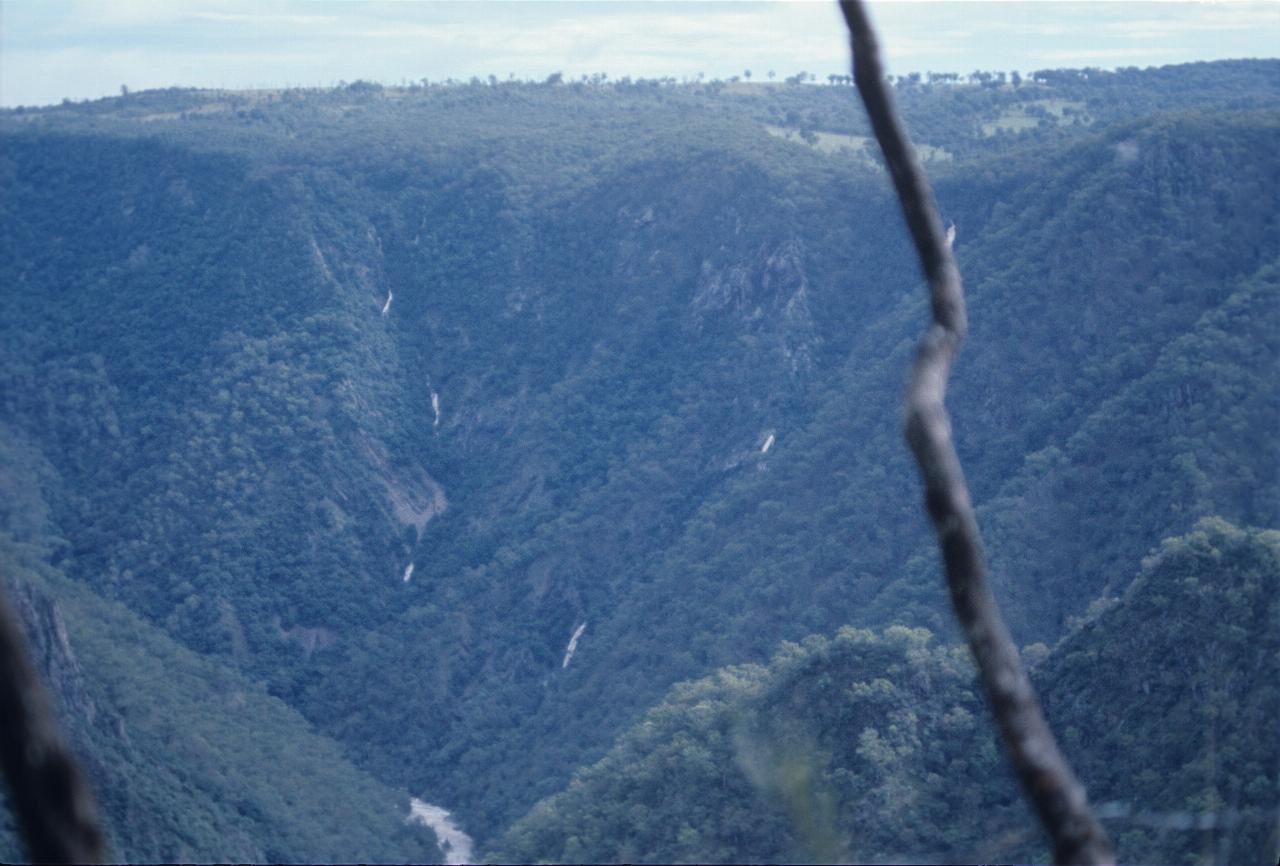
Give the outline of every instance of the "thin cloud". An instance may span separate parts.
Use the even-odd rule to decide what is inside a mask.
[[[1151,57],[1151,51],[1146,48],[1128,48],[1119,47],[1113,48],[1050,50],[1038,53],[1039,58],[1044,61],[1064,62],[1069,61],[1077,63],[1082,61],[1125,60]]]
[[[387,82],[513,74],[534,79],[557,69],[574,74],[604,72],[615,78],[705,74],[718,78],[773,69],[782,77],[803,69],[821,74],[847,70],[847,41],[835,2],[601,2],[301,2],[297,0],[260,0],[255,6],[241,0],[54,0],[48,3],[5,3],[4,27],[0,29],[0,105],[36,104],[107,95],[124,83],[135,89],[156,86],[241,86],[365,79]],[[893,74],[927,70],[1030,69],[1049,63],[1062,66],[1169,63],[1234,56],[1275,56],[1280,42],[1280,5],[1270,3],[1024,2],[921,2],[872,3],[872,13],[883,36],[886,63]],[[65,66],[71,48],[79,49],[75,62]]]
[[[318,15],[271,13],[242,13],[201,11],[189,14],[191,19],[224,23],[240,23],[258,26],[269,24],[274,25],[303,26],[329,25],[338,24],[342,19],[332,15]]]

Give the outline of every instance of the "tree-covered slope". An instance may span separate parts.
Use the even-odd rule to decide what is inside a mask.
[[[1133,861],[1245,863],[1280,857],[1280,739],[1275,736],[1275,720],[1280,708],[1280,535],[1275,531],[1241,530],[1217,518],[1200,521],[1187,536],[1166,540],[1124,592],[1099,600],[1085,624],[1055,648],[1036,673],[1049,717],[1058,726],[1067,753],[1111,821],[1121,858]]]
[[[290,706],[380,782],[452,808],[483,843],[593,760],[672,685],[728,665],[765,662],[779,642],[853,626],[950,628],[895,407],[924,311],[918,275],[884,178],[854,139],[865,131],[849,89],[620,82],[616,86],[508,84],[250,93],[167,91],[0,116],[0,422],[21,463],[46,465],[45,563]],[[1055,642],[1100,594],[1122,592],[1130,562],[1212,513],[1244,525],[1277,526],[1275,426],[1278,65],[1268,61],[1046,80],[1015,87],[904,86],[899,94],[929,153],[970,292],[972,329],[952,391],[959,438],[1000,589],[1020,642]],[[990,135],[983,127],[1047,101],[1087,105],[1085,113]],[[791,129],[851,137],[845,150],[781,137]]]
[[[1038,212],[1004,225],[980,222],[974,244],[984,244],[986,230],[997,238],[975,259],[973,337],[957,368],[954,404],[962,450],[989,538],[994,575],[1021,644],[1052,639],[1117,577],[1116,563],[1134,562],[1169,532],[1183,532],[1202,516],[1221,513],[1242,521],[1275,526],[1276,409],[1275,274],[1248,249],[1184,279],[1150,280],[1124,264],[1131,244],[1118,233],[1092,255],[1113,260],[1114,270],[1086,264],[1078,248],[1086,211],[1106,214],[1106,199],[1144,194],[1150,180],[1112,163],[1112,141],[1102,141],[1069,155],[1091,181],[1075,219],[1040,228]],[[756,456],[750,471],[727,475],[720,489],[697,509],[651,567],[616,566],[638,575],[603,622],[594,616],[565,684],[586,714],[552,714],[545,737],[572,725],[589,737],[651,700],[662,678],[677,670],[691,676],[716,665],[765,656],[774,642],[852,624],[918,623],[949,633],[949,617],[899,429],[896,403],[922,311],[913,296],[861,333],[843,371],[816,385],[812,413],[786,415],[770,454]],[[1259,169],[1275,191],[1275,162],[1259,147],[1241,170]],[[1024,281],[1002,281],[984,276],[1001,261],[1028,269]],[[1151,312],[1114,325],[1119,313],[1089,322],[1109,303]],[[1199,296],[1194,303],[1178,304],[1175,294],[1189,284]],[[1028,258],[1012,237],[1046,244]],[[1261,240],[1264,257],[1275,256],[1274,236]],[[852,293],[875,290],[852,280],[841,287]],[[1235,134],[1227,127],[1220,140],[1234,148]],[[1195,126],[1163,134],[1194,136]],[[1177,255],[1165,245],[1155,261]],[[1207,217],[1198,230],[1214,231]],[[608,530],[590,539],[598,547]]]
[[[85,762],[108,833],[109,856],[115,862],[440,862],[435,839],[428,829],[408,825],[409,798],[352,765],[335,742],[321,735],[295,711],[242,675],[192,653],[118,604],[99,599],[88,589],[30,563],[8,546],[1,552],[9,590],[29,620],[46,677],[54,686],[62,720]],[[15,838],[5,840],[6,860],[23,860]]]
[[[1048,859],[988,725],[966,653],[938,645],[926,630],[895,627],[880,633],[844,629],[831,639],[814,636],[782,646],[767,666],[728,667],[707,678],[678,685],[597,763],[578,772],[565,791],[539,804],[508,831],[491,855],[499,862],[981,862],[993,859]],[[1280,707],[1280,539],[1275,532],[1244,531],[1218,519],[1205,519],[1187,536],[1167,540],[1122,595],[1094,606],[1088,619],[1050,652],[1041,645],[1027,653],[1048,714],[1116,841],[1121,862],[1248,863],[1280,854],[1274,799],[1280,787],[1280,753],[1272,722]]]
[[[1027,819],[1000,801],[986,819],[964,824],[992,806],[969,785],[955,785],[955,779],[996,769],[995,740],[976,715],[984,711],[971,690],[971,672],[962,653],[938,645],[926,630],[894,627],[881,634],[845,628],[830,640],[814,636],[784,645],[767,666],[726,667],[707,679],[680,684],[598,763],[577,773],[565,792],[543,802],[507,833],[494,858],[505,862],[872,862],[888,859],[934,860],[976,849],[976,843]]]
[[[52,537],[43,523],[48,513],[39,488],[51,482],[52,468],[20,450],[20,441],[10,432],[0,444],[0,474],[8,494],[8,531],[0,534],[0,577],[27,635],[35,665],[51,692],[61,723],[95,790],[113,862],[440,862],[435,840],[428,830],[407,825],[410,798],[350,764],[336,743],[316,732],[299,714],[240,672],[189,650],[120,604],[104,600],[83,582],[74,582],[46,564]],[[0,856],[11,863],[25,859],[7,809],[1,809]]]

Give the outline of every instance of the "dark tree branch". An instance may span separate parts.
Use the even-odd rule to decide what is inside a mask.
[[[1088,806],[1085,792],[1057,746],[986,579],[980,535],[959,460],[951,440],[950,421],[943,401],[950,369],[967,327],[962,282],[936,209],[933,194],[899,118],[879,58],[879,48],[861,0],[842,0],[840,5],[850,32],[855,81],[888,167],[929,286],[933,323],[921,341],[911,375],[905,405],[905,433],[924,482],[926,507],[937,532],[953,607],[977,664],[987,698],[1021,784],[1051,839],[1056,862],[1098,864],[1114,862],[1108,837]]]
[[[4,594],[0,591],[0,763],[9,786],[10,804],[26,842],[29,858],[36,863],[99,863],[103,856],[103,840],[94,801],[74,759],[57,730],[48,696],[30,662],[20,626]]]

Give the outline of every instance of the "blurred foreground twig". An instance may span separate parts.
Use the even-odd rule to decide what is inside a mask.
[[[9,802],[25,841],[29,858],[36,863],[99,863],[103,856],[103,839],[94,800],[76,762],[57,729],[49,698],[32,667],[20,625],[3,591],[4,582],[0,576],[0,763],[9,787]]]
[[[986,579],[980,536],[964,477],[951,437],[950,422],[944,403],[948,374],[967,327],[962,283],[927,180],[904,131],[880,62],[878,46],[861,0],[842,0],[840,5],[850,32],[855,81],[889,170],[929,286],[933,322],[919,345],[906,397],[905,432],[924,482],[926,507],[936,529],[952,603],[973,655],[991,708],[1021,784],[1052,841],[1056,863],[1110,864],[1114,858],[1106,833],[1089,808],[1085,792],[1057,746]]]

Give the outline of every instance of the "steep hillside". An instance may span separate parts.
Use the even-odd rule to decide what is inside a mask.
[[[1116,262],[1114,271],[1077,271],[1080,224],[1045,228],[1057,245],[1028,259],[1018,244],[991,242],[991,257],[1035,268],[1024,281],[973,280],[975,340],[961,362],[954,394],[960,440],[986,525],[997,586],[1010,597],[1009,614],[1020,642],[1051,641],[1118,575],[1113,563],[1135,561],[1168,532],[1185,531],[1201,516],[1218,513],[1264,525],[1276,525],[1277,428],[1275,318],[1274,242],[1262,240],[1265,258],[1239,275],[1237,259],[1222,258],[1225,273],[1188,278],[1199,298],[1182,306],[1172,300],[1183,284],[1160,285]],[[907,297],[862,332],[842,371],[810,386],[810,405],[762,428],[758,441],[777,435],[770,451],[729,472],[649,565],[623,555],[605,568],[635,576],[620,586],[620,601],[607,600],[576,618],[589,623],[579,653],[551,699],[584,708],[537,721],[537,743],[577,730],[589,739],[652,700],[672,671],[689,677],[716,665],[766,656],[774,642],[849,623],[868,626],[906,622],[948,632],[949,620],[898,426],[897,397],[922,309],[916,297]],[[598,519],[581,546],[595,556],[630,522]],[[1109,186],[1100,179],[1085,209],[1102,209],[1104,190],[1119,201],[1148,187],[1145,180]],[[1104,302],[1140,309],[1149,292],[1152,313],[1124,331]],[[651,482],[613,489],[623,501],[644,504],[663,488]],[[1030,216],[1007,225],[997,237],[1035,237],[1039,225]],[[1129,256],[1129,239],[1117,235],[1093,258]],[[1276,191],[1275,163],[1259,151],[1257,165]],[[1059,317],[1057,332],[1027,322],[1033,316]],[[864,284],[851,280],[835,285],[857,293]],[[545,568],[551,552],[523,566]],[[1114,153],[1104,141],[1085,153]],[[636,453],[619,475],[642,465]],[[1116,181],[1108,160],[1096,170]],[[564,622],[560,637],[565,641],[576,622]]]
[[[1280,827],[1277,805],[1280,788],[1280,740],[1275,737],[1275,719],[1280,707],[1280,533],[1240,530],[1219,519],[1205,519],[1184,537],[1166,540],[1124,592],[1100,600],[1080,629],[1057,646],[1038,672],[1049,716],[1062,732],[1064,747],[1108,816],[1122,857],[1134,861],[1246,863],[1280,856]]]
[[[108,853],[114,862],[442,862],[430,831],[408,825],[410,797],[384,785],[346,760],[335,742],[318,734],[298,713],[235,670],[192,652],[119,604],[105,601],[84,583],[73,582],[48,565],[46,513],[39,486],[50,481],[50,468],[17,449],[11,430],[0,444],[0,476],[22,518],[6,523],[18,534],[0,533],[0,577],[27,633],[35,664],[52,693],[62,723],[96,790],[108,837]],[[0,858],[13,863],[24,859],[7,808],[0,826]]]
[[[926,630],[896,627],[879,634],[845,628],[830,640],[814,636],[783,645],[768,665],[726,668],[705,679],[678,685],[597,763],[576,773],[567,790],[539,804],[506,834],[492,856],[498,862],[985,862],[993,859],[1047,861],[1049,851],[1037,837],[990,730],[966,654],[937,645]],[[1120,862],[1251,863],[1280,853],[1274,798],[1280,787],[1280,752],[1272,722],[1280,706],[1280,533],[1238,530],[1220,519],[1206,519],[1187,536],[1167,540],[1122,596],[1095,606],[1088,619],[1050,652],[1041,645],[1028,651],[1037,686],[1047,698],[1046,709],[1116,841]]]
[[[349,764],[335,742],[317,734],[299,714],[238,673],[192,654],[131,613],[54,574],[21,567],[22,556],[7,547],[1,551],[10,592],[16,597],[74,743],[83,756],[107,826],[110,856],[116,862],[442,862],[431,832],[408,824],[410,799]],[[11,835],[3,842],[7,861],[23,859]]]
[[[24,569],[57,571],[47,590],[60,604],[73,585],[157,635],[126,667],[175,652],[285,704],[381,784],[451,808],[482,845],[596,758],[673,685],[730,665],[766,663],[780,641],[856,628],[927,627],[946,641],[951,629],[897,418],[901,384],[924,314],[919,278],[884,179],[864,150],[811,146],[778,130],[855,137],[866,131],[848,88],[690,86],[629,82],[612,86],[515,84],[242,93],[170,91],[0,115],[0,436],[14,465],[41,467],[35,484],[7,485],[38,506],[2,510],[6,531],[37,546]],[[1020,644],[1058,641],[1101,595],[1123,593],[1133,561],[1210,514],[1244,525],[1279,526],[1276,373],[1280,64],[1257,61],[1039,81],[1019,87],[906,86],[899,94],[928,151],[970,290],[972,330],[952,391],[958,438],[987,538],[995,578]],[[1042,114],[1045,99],[1088,108],[992,134],[983,125]],[[211,756],[235,744],[210,732]]]

